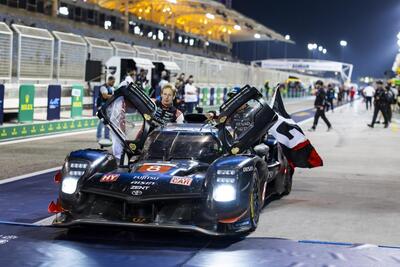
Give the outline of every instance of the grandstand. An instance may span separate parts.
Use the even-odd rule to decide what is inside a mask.
[[[62,96],[70,96],[72,84],[85,84],[84,104],[92,104],[91,92],[85,82],[85,68],[88,59],[101,61],[104,66],[109,58],[116,56],[143,58],[153,61],[165,61],[174,62],[179,68],[175,70],[194,76],[197,86],[203,88],[225,88],[250,84],[261,88],[266,80],[273,84],[286,80],[291,73],[280,71],[268,70],[232,61],[229,51],[233,42],[253,39],[286,41],[283,36],[232,10],[217,2],[200,0],[184,1],[167,0],[145,1],[52,1],[53,6],[46,6],[40,1],[33,5],[23,1],[2,1],[0,3],[0,41],[0,58],[2,62],[0,69],[0,83],[6,84],[4,107],[6,111],[16,110],[18,106],[18,86],[22,83],[33,83],[36,87],[35,108],[46,107],[46,92],[48,84],[62,84],[63,88]],[[304,75],[296,75],[306,84],[310,84],[316,77]],[[169,20],[162,19],[164,13],[182,14]],[[61,100],[64,107],[70,105],[70,100],[66,98]],[[90,10],[97,15],[89,15]],[[69,10],[66,15],[64,7]]]

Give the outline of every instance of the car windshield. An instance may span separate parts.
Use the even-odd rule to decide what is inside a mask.
[[[172,131],[155,131],[150,134],[145,143],[143,151],[146,151],[144,158],[147,159],[160,159],[164,160],[181,159],[192,159],[207,162],[211,162],[217,158],[221,153],[219,144],[210,133],[200,133]]]

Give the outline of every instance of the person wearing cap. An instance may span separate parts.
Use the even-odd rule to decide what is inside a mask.
[[[371,124],[368,124],[369,127],[373,128],[377,118],[379,112],[381,112],[384,118],[384,127],[387,128],[389,123],[388,120],[387,107],[388,103],[383,81],[379,80],[375,83],[377,87],[374,94],[374,111],[372,120]]]
[[[327,125],[328,127],[328,131],[332,129],[331,123],[329,121],[326,117],[325,113],[326,99],[326,94],[322,80],[318,80],[315,85],[316,91],[316,98],[314,104],[316,110],[314,118],[313,126],[308,130],[311,131],[315,131],[318,123],[319,118],[321,117]]]

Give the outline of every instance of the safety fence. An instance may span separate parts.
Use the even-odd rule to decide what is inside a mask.
[[[12,32],[9,28],[4,22],[0,22],[0,63],[1,61],[0,68],[0,80],[7,80],[11,79],[12,71],[12,52],[13,36]]]

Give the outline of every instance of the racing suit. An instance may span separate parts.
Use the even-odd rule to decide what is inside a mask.
[[[164,123],[173,122],[179,123],[183,123],[184,119],[183,114],[179,109],[172,105],[168,107],[163,105],[161,101],[159,100],[156,101],[157,109],[155,116]]]

